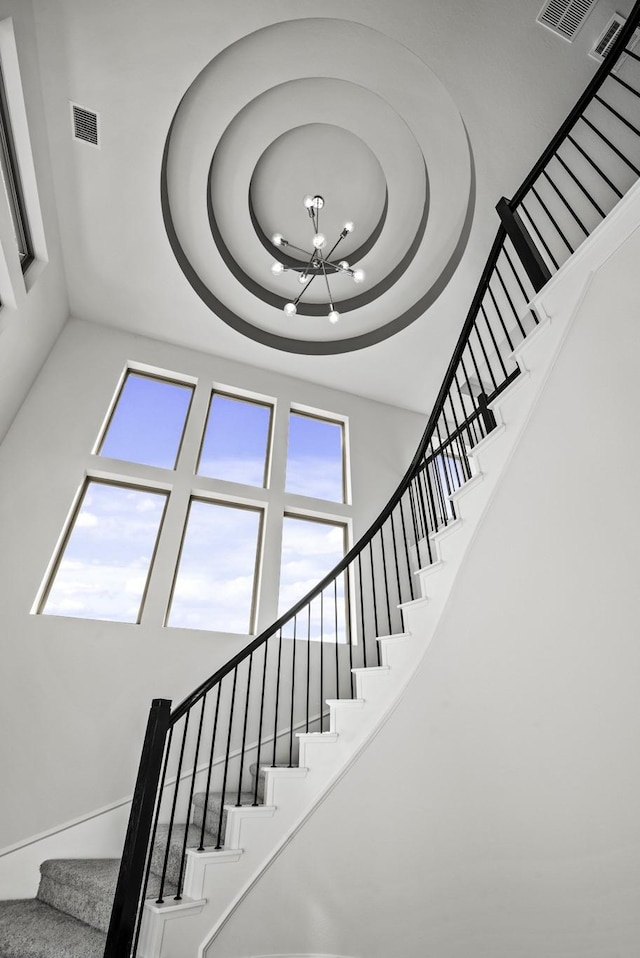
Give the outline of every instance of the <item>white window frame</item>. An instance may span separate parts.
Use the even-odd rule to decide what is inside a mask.
[[[53,551],[31,613],[41,614],[66,542],[71,534],[85,485],[92,480],[111,482],[125,486],[169,493],[153,557],[139,619],[140,624],[176,630],[184,627],[168,625],[191,500],[196,500],[261,510],[251,614],[251,637],[269,626],[275,617],[279,598],[280,567],[282,555],[282,528],[285,515],[341,525],[344,529],[346,555],[353,541],[348,417],[217,381],[203,380],[188,374],[132,360],[126,363],[119,377],[87,459],[85,472]],[[165,468],[105,457],[100,453],[125,382],[130,372],[193,388],[174,469]],[[264,488],[200,475],[197,470],[212,398],[216,393],[243,401],[259,403],[271,407]],[[285,492],[289,421],[291,412],[338,424],[342,427],[344,503]],[[351,572],[347,570],[345,578],[345,621],[353,644],[357,641]],[[215,630],[202,630],[214,634],[231,634]]]

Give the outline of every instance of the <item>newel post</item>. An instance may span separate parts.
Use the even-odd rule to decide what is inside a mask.
[[[104,958],[129,958],[136,927],[136,922],[148,851],[148,845],[152,824],[170,715],[171,701],[163,699],[154,699],[151,705],[134,793],[104,954]]]
[[[501,220],[503,226],[536,292],[540,291],[546,284],[551,277],[551,273],[518,213],[512,210],[507,199],[503,196],[496,206],[496,210]]]

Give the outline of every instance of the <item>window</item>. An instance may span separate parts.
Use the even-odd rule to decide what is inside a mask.
[[[33,249],[16,152],[3,73],[0,65],[0,168],[11,214],[15,238],[22,270],[24,273],[34,258]]]
[[[346,552],[350,517],[346,499],[345,443],[346,421],[282,402],[278,445],[274,447],[277,400],[193,381],[176,373],[132,367],[126,368],[87,466],[87,474],[35,611],[47,615],[64,615],[136,623],[151,620],[167,627],[252,635],[270,622],[259,622],[262,579],[273,592],[280,572],[280,612],[284,612],[330,571]],[[320,626],[320,607],[313,609],[309,621],[311,638],[346,642],[346,591],[341,578],[324,598],[324,620]],[[300,503],[301,495],[316,501]],[[260,573],[268,562],[269,575]],[[273,613],[273,602],[264,604]]]
[[[344,424],[293,410],[289,419],[289,433],[285,492],[337,502],[345,502]]]
[[[190,505],[167,625],[239,633],[253,632],[257,563],[262,521],[262,510],[210,501],[193,499]]]
[[[345,554],[347,537],[345,525],[334,521],[315,519],[286,514],[283,521],[282,552],[279,601],[279,615],[284,613],[308,592],[333,569]],[[344,574],[336,579],[336,586],[322,597],[322,609],[319,598],[312,607],[309,638],[346,642],[346,612]]]
[[[197,472],[204,476],[262,487],[267,485],[268,458],[272,423],[272,406],[254,401],[239,398],[214,391],[211,400]]]
[[[152,563],[166,505],[167,494],[139,487],[135,488],[90,479],[86,484],[63,546],[60,558],[41,609],[44,614],[112,620],[131,623],[139,621]]]
[[[193,392],[193,386],[138,373],[128,370],[99,449],[100,455],[168,469],[175,469]]]

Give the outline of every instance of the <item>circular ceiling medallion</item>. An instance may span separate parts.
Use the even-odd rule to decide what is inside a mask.
[[[165,145],[162,167],[162,208],[167,233],[179,265],[197,294],[220,319],[257,342],[294,352],[326,354],[350,351],[381,341],[415,321],[441,293],[456,267],[468,239],[474,196],[471,155],[462,120],[449,94],[428,67],[406,48],[368,27],[348,21],[310,18],[276,24],[250,34],[225,49],[202,70],[186,92],[174,116]],[[295,272],[273,275],[273,260],[301,262],[303,252],[273,247],[269,237],[278,231],[300,250],[311,250],[312,225],[301,199],[317,192],[325,198],[320,227],[332,246],[348,219],[357,227],[340,244],[339,257],[365,269],[366,280],[358,287],[347,274],[331,277],[331,295],[340,313],[340,323],[329,325],[326,287],[312,283],[293,317],[285,316],[282,306],[300,293]]]

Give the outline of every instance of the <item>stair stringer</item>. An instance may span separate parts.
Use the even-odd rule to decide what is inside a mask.
[[[350,700],[332,704],[330,733],[313,733],[300,736],[300,769],[266,769],[266,799],[273,812],[267,819],[245,814],[251,809],[228,808],[232,829],[239,856],[228,857],[226,853],[208,853],[197,866],[198,851],[189,851],[183,902],[158,906],[146,904],[139,958],[194,958],[202,955],[267,865],[277,855],[384,724],[427,651],[455,579],[482,518],[498,488],[501,476],[517,445],[590,284],[594,272],[635,229],[640,218],[640,183],[601,225],[531,304],[543,321],[512,353],[522,373],[492,404],[498,427],[470,451],[475,472],[471,480],[453,494],[459,518],[431,537],[436,561],[416,573],[423,596],[402,605],[405,633],[380,639],[383,667],[355,670],[357,698],[364,702],[355,709]]]

